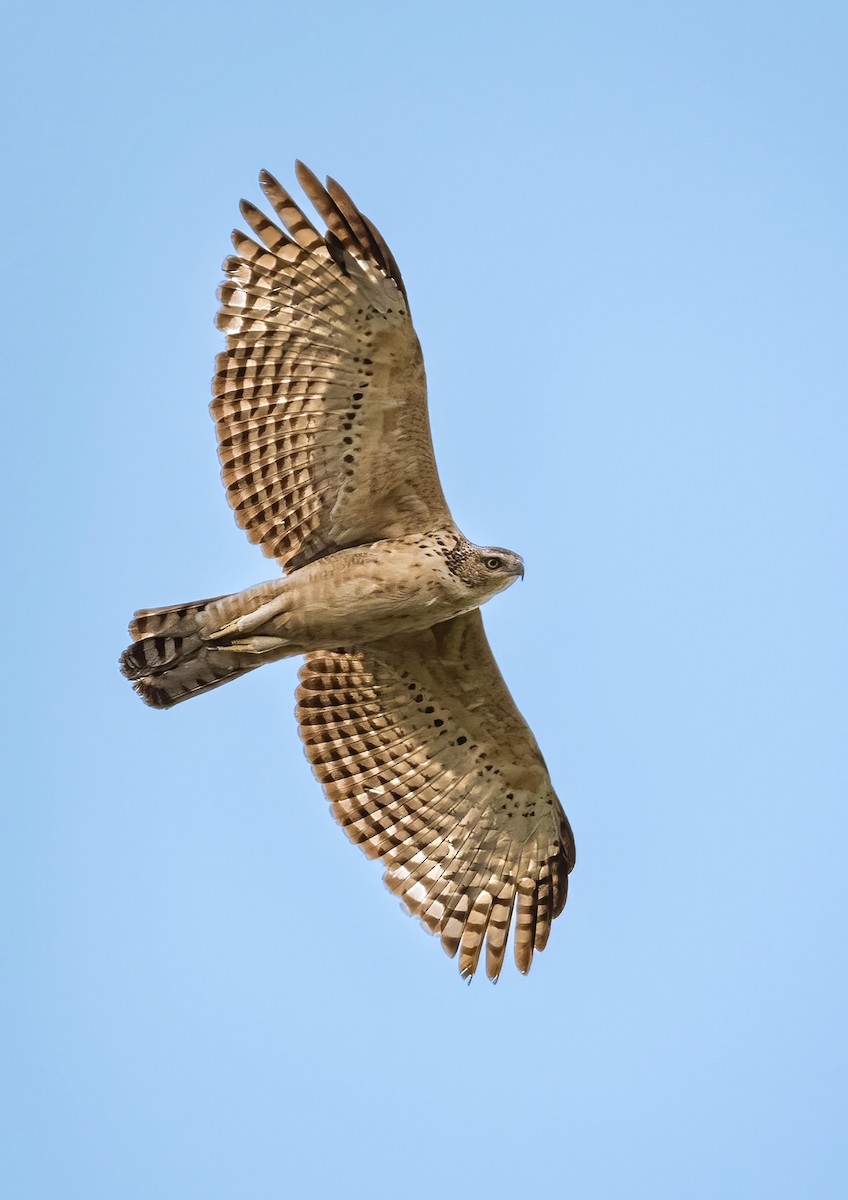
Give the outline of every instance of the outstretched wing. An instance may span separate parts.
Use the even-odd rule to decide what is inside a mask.
[[[299,162],[298,179],[328,226],[321,235],[279,183],[264,171],[259,181],[288,234],[245,200],[240,210],[259,241],[235,230],[233,240],[237,255],[225,260],[217,325],[228,334],[226,351],[218,356],[211,410],[216,423],[223,478],[237,521],[250,538],[285,567],[294,568],[343,547],[452,525],[437,473],[428,420],[424,366],[399,270],[381,235],[332,179],[325,187]]]
[[[573,836],[532,733],[517,710],[490,651],[479,609],[420,633],[389,638],[363,649],[311,652],[300,671],[297,716],[308,756],[347,837],[386,864],[385,881],[431,932],[437,932],[451,957],[459,950],[461,975],[474,974],[483,942],[487,941],[486,972],[496,980],[503,964],[509,927],[517,900],[513,952],[520,971],[528,972],[534,951],[545,947],[553,919],[565,905],[568,875],[575,861]]]

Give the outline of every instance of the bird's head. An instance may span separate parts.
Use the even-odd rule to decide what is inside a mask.
[[[473,546],[462,565],[462,573],[465,580],[476,590],[483,591],[488,597],[510,586],[517,578],[524,578],[524,564],[520,555],[507,549],[499,547],[481,547]]]

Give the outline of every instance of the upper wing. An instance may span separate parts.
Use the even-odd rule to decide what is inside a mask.
[[[473,975],[487,935],[486,974],[496,979],[501,971],[515,898],[519,901],[514,934],[515,961],[522,972],[529,970],[534,949],[545,947],[552,920],[565,906],[568,875],[575,861],[573,836],[532,733],[517,710],[490,651],[479,609],[420,633],[389,638],[363,649],[312,652],[301,667],[297,714],[307,754],[347,835],[369,855],[386,862],[385,881],[430,931],[438,931],[450,956],[460,950],[461,975]]]
[[[228,334],[226,351],[218,356],[211,411],[216,422],[223,478],[239,525],[269,555],[292,569],[339,548],[452,525],[437,473],[428,420],[424,366],[399,270],[381,235],[332,179],[325,189],[313,174],[297,163],[299,181],[329,227],[322,236],[277,181],[264,171],[259,181],[289,235],[244,200],[240,211],[264,246],[236,230],[232,236],[237,253],[223,263],[229,280],[221,285],[217,325]]]

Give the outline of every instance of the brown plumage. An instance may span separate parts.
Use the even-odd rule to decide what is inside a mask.
[[[147,704],[165,709],[273,660],[305,653],[298,691],[298,721],[308,756],[348,837],[385,863],[385,882],[458,959],[463,976],[474,974],[486,943],[485,969],[493,980],[501,972],[511,923],[516,964],[525,973],[565,902],[568,875],[574,864],[573,837],[532,734],[515,707],[486,641],[479,606],[524,572],[520,558],[509,550],[473,547],[456,528],[441,490],[430,434],[423,362],[400,272],[382,236],[333,179],[325,186],[300,163],[297,178],[328,228],[322,235],[280,183],[264,171],[259,181],[285,231],[245,200],[240,211],[256,238],[234,232],[235,255],[225,260],[217,322],[227,335],[227,349],[217,357],[213,404],[224,483],[238,523],[285,570],[285,576],[234,595],[136,613],[120,666]]]
[[[459,949],[461,974],[473,974],[488,931],[487,973],[494,978],[500,973],[509,918],[517,895],[520,906],[514,953],[521,971],[528,971],[534,950],[545,947],[552,920],[565,905],[568,874],[574,862],[572,833],[551,786],[545,763],[532,735],[512,701],[488,646],[479,609],[417,633],[397,635],[357,650],[312,652],[301,669],[297,714],[308,755],[346,834],[370,856],[383,859],[387,884],[454,955]]]

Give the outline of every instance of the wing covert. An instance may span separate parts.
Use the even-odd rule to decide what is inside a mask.
[[[334,180],[325,189],[313,174],[298,163],[298,179],[328,227],[322,235],[278,181],[264,171],[259,177],[264,191],[287,233],[247,201],[240,208],[256,240],[237,230],[232,237],[237,254],[225,260],[217,323],[227,334],[227,350],[218,356],[211,410],[216,423],[223,480],[238,523],[268,556],[277,558],[284,568],[295,568],[340,548],[452,525],[435,464],[429,424],[424,366],[399,270],[381,235]]]
[[[521,972],[529,970],[534,950],[545,948],[552,921],[565,905],[568,875],[574,864],[574,836],[552,787],[540,750],[513,701],[490,650],[479,609],[420,633],[393,637],[362,649],[310,652],[300,672],[297,715],[307,754],[345,833],[371,857],[379,857],[386,866],[384,880],[431,932],[438,932],[449,955],[458,953],[461,975],[473,975],[486,940],[486,972],[495,980],[502,969],[509,928],[514,916],[514,956]]]

